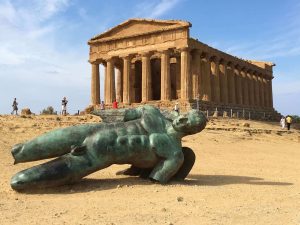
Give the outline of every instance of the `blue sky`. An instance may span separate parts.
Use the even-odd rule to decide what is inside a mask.
[[[186,0],[154,0],[150,1],[142,0],[84,0],[0,0],[0,114],[8,114],[11,110],[11,104],[14,97],[18,99],[20,108],[30,107],[33,112],[39,113],[43,108],[52,105],[56,110],[60,110],[60,101],[64,95],[69,99],[69,110],[73,113],[86,107],[90,101],[90,86],[91,68],[87,61],[89,50],[87,42],[91,37],[104,31],[130,18],[137,17],[164,19],[177,19],[186,20],[192,22],[191,36],[211,46],[239,57],[249,59],[271,61],[275,63],[273,85],[274,105],[275,109],[284,114],[300,114],[300,0],[256,0],[246,1],[230,0],[222,1]]]

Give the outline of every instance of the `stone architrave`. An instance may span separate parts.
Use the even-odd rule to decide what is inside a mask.
[[[190,53],[188,48],[182,48],[181,51],[181,99],[184,100],[190,100],[191,96],[191,82],[190,63]]]
[[[97,63],[92,63],[92,71],[91,88],[91,105],[95,105],[100,104],[100,81],[99,64]]]
[[[165,101],[167,100],[171,100],[171,86],[170,67],[170,60],[169,51],[167,50],[161,52],[161,100]]]
[[[148,53],[143,53],[142,56],[142,102],[146,102],[150,100],[151,100],[151,73],[150,58],[150,54]]]

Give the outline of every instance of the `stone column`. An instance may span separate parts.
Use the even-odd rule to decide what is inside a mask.
[[[104,68],[104,101],[106,104],[107,100],[107,94],[108,90],[107,81],[108,80],[107,77],[107,64],[108,63],[104,62],[102,64]]]
[[[228,80],[227,71],[226,67],[227,67],[225,62],[223,60],[222,63],[219,64],[219,68],[220,82],[220,88],[221,98],[221,102],[225,104],[228,104],[229,100],[228,99]]]
[[[166,50],[161,52],[161,100],[171,100],[171,86],[170,69],[170,60],[169,51]]]
[[[142,102],[145,102],[151,100],[151,71],[150,58],[150,54],[148,53],[143,53],[142,56]]]
[[[249,104],[251,107],[255,106],[255,90],[254,88],[252,76],[250,71],[247,72],[248,86],[249,100]]]
[[[114,67],[114,63],[113,59],[108,59],[107,62],[107,72],[105,76],[106,76],[106,86],[107,90],[104,92],[106,92],[106,96],[105,103],[107,104],[111,104],[115,99],[115,90]]]
[[[203,87],[202,91],[203,95],[199,97],[204,101],[211,101],[211,89],[210,72],[210,62],[207,55],[201,59],[201,75],[203,79]]]
[[[247,75],[245,71],[241,71],[242,86],[243,96],[243,103],[245,106],[249,106],[249,91],[248,82]]]
[[[131,61],[130,63],[130,58],[131,57],[127,56],[123,58],[123,103],[125,104],[129,104],[130,102],[130,81],[129,76],[130,78],[130,74],[131,66],[130,68]]]
[[[273,97],[272,86],[272,82],[273,76],[269,81],[269,90],[268,88],[269,92],[270,100],[269,98],[270,103],[268,104],[270,104],[270,108],[273,108]]]
[[[176,72],[176,95],[177,99],[180,99],[181,97],[181,70],[180,59],[178,56],[176,59],[176,70],[175,68]]]
[[[200,92],[201,86],[200,88],[201,82],[201,67],[200,69],[201,63],[200,52],[197,50],[196,49],[193,53],[192,58],[192,66],[191,64],[192,70],[192,98],[194,99],[198,99],[196,98],[200,97]]]
[[[260,102],[259,89],[259,84],[257,75],[254,75],[253,77],[255,89],[255,106],[258,107],[260,106]]]
[[[190,53],[188,48],[185,48],[181,49],[181,99],[184,100],[190,100],[191,96],[191,82],[190,63]]]
[[[236,90],[234,70],[234,66],[231,64],[232,65],[228,65],[226,69],[227,70],[228,82],[228,88],[229,92],[228,95],[229,99],[229,103],[234,104],[238,103],[236,101]]]
[[[265,78],[262,79],[263,84],[263,88],[264,92],[263,91],[264,95],[264,105],[267,109],[269,106],[269,94],[268,89],[267,82]]]
[[[91,105],[95,105],[100,104],[100,83],[99,64],[97,63],[92,63],[92,69],[91,86]]]
[[[263,91],[262,78],[260,77],[258,77],[258,83],[259,93],[259,97],[260,101],[259,99],[260,105],[262,107],[264,107],[264,95]]]
[[[220,101],[220,86],[219,69],[219,62],[217,60],[213,61],[212,59],[211,64],[211,77],[212,97],[212,101],[219,103]]]
[[[116,70],[116,97],[117,102],[123,102],[122,98],[123,92],[123,87],[122,82],[123,84],[122,80],[123,80],[122,74],[123,76],[122,71],[122,69],[117,67]]]
[[[237,66],[234,71],[236,84],[236,98],[237,104],[242,105],[243,103],[243,93],[241,79],[241,75],[240,70]]]

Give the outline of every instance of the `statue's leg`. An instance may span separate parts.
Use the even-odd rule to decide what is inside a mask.
[[[32,161],[44,159],[51,158],[63,155],[70,152],[74,146],[80,146],[83,142],[87,136],[99,129],[101,129],[101,124],[87,124],[85,125],[81,125],[64,128],[51,131],[38,137],[34,139],[21,144],[18,144],[13,147],[11,151],[16,163]]]
[[[21,171],[12,177],[11,182],[11,187],[16,191],[29,189],[30,190],[37,188],[49,187],[58,186],[75,182],[79,180],[83,177],[96,171],[107,167],[111,165],[110,159],[106,158],[99,159],[92,154],[88,151],[83,149],[83,150],[78,149],[70,153],[62,156],[58,158],[40,165],[35,166],[31,168]]]
[[[196,157],[195,154],[192,149],[191,149],[187,147],[182,147],[182,151],[184,155],[184,161],[182,165],[175,175],[172,178],[172,180],[183,180],[187,177],[193,166],[195,162]]]
[[[191,149],[187,147],[182,147],[182,151],[184,155],[184,161],[181,167],[171,179],[172,180],[182,181],[183,180],[187,177],[193,166],[195,162],[196,157],[195,154],[192,149]],[[115,174],[120,175],[138,176],[144,179],[145,179],[149,178],[149,174],[150,175],[153,168],[139,168],[132,165],[131,167],[121,171],[119,171]]]

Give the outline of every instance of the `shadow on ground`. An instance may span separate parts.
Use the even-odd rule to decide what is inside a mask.
[[[31,194],[68,194],[81,193],[114,189],[125,187],[136,186],[141,186],[153,185],[156,184],[149,180],[136,177],[119,177],[121,178],[105,179],[97,179],[87,178],[83,179],[79,182],[71,185],[66,185],[58,187],[41,189],[26,191],[22,191],[22,193]],[[293,183],[283,182],[266,181],[262,178],[254,177],[242,176],[220,175],[204,175],[190,174],[186,180],[181,182],[175,181],[171,181],[170,184],[173,184],[187,186],[193,185],[202,186],[220,186],[227,185],[244,184],[248,185],[285,186],[293,185]]]
[[[262,178],[254,177],[242,176],[222,175],[206,175],[190,174],[185,182],[190,185],[195,185],[218,186],[227,185],[238,184],[259,185],[269,185],[282,186],[293,185],[293,183],[283,182],[281,182],[267,181]]]

